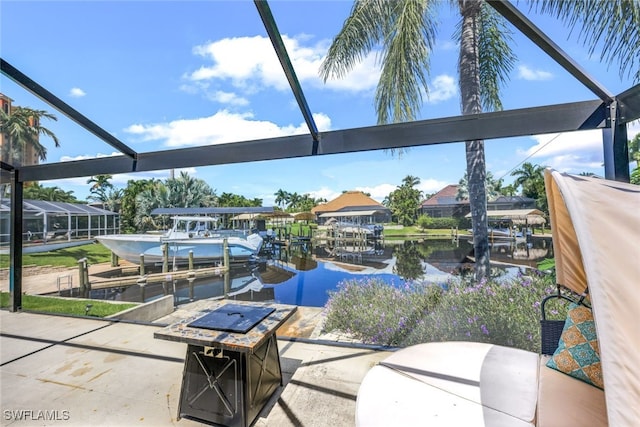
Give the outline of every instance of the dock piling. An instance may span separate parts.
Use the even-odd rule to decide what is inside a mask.
[[[145,267],[144,258],[144,254],[141,253],[140,256],[139,274],[140,276],[144,276],[145,274]]]
[[[168,256],[169,252],[168,247],[168,243],[164,242],[162,245],[163,263],[162,270],[163,274],[168,272]]]
[[[119,263],[119,257],[113,252],[111,252],[111,266],[114,267],[118,267]]]

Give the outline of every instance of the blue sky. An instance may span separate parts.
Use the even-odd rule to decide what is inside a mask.
[[[3,0],[0,6],[0,51],[3,58],[133,149],[142,152],[306,133],[307,129],[255,7],[252,1],[25,1]],[[380,201],[409,175],[419,177],[421,190],[431,194],[447,184],[456,184],[465,172],[464,143],[412,148],[400,158],[383,151],[185,169],[191,175],[205,180],[219,194],[227,192],[262,198],[266,206],[273,205],[277,189],[331,199],[345,190],[363,190]],[[352,5],[346,1],[276,1],[269,3],[319,129],[325,131],[376,125],[374,94],[379,72],[375,51],[342,80],[321,81],[317,72],[333,36],[338,32]],[[487,168],[494,176],[512,182],[510,172],[524,161],[552,167],[572,173],[593,172],[603,176],[601,131],[485,141]],[[590,92],[514,29],[513,42],[518,61],[503,92],[503,106],[508,109],[596,99]],[[437,44],[432,55],[429,89],[419,118],[426,119],[459,115],[456,66],[458,46],[451,40],[457,14],[443,1]],[[60,138],[60,149],[44,137],[41,141],[48,149],[48,163],[114,155],[116,151],[2,75],[0,91],[14,100],[14,104],[52,111],[59,119],[42,123]],[[591,56],[570,32],[554,19],[530,15],[530,19],[547,33],[594,78],[615,94],[632,86],[632,81],[620,78],[616,67],[600,63],[598,53]],[[57,186],[81,199],[89,196],[86,178],[40,182],[46,186]],[[111,183],[123,188],[129,179],[169,177],[169,171],[116,175]],[[631,139],[640,129],[637,122],[628,128]]]

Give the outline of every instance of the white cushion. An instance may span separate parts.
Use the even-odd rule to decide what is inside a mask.
[[[488,344],[469,342],[442,342],[416,345],[398,351],[370,370],[361,384],[357,400],[356,421],[359,426],[385,425],[493,425],[531,425],[535,420],[538,383],[537,379],[539,359],[536,353]]]
[[[568,427],[579,426],[600,427],[608,425],[606,404],[604,391],[596,387],[550,368],[545,365],[549,357],[542,357],[540,364],[539,389],[537,416],[537,426],[542,427]]]

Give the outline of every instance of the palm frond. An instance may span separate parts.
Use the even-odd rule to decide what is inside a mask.
[[[585,0],[577,1],[555,0],[539,0],[530,2],[530,9],[557,17],[563,21],[570,29],[572,34],[575,29],[579,30],[578,39],[589,48],[589,54],[593,54],[597,49],[601,50],[600,59],[608,64],[618,63],[620,78],[631,77],[636,82],[640,82],[640,0]]]
[[[492,8],[483,2],[480,16],[479,47],[479,60],[482,104],[484,111],[497,111],[503,109],[500,97],[500,89],[508,80],[509,75],[513,68],[517,58],[511,47],[512,43],[512,33],[507,25],[507,21]]]
[[[319,75],[325,82],[330,78],[342,78],[374,48],[382,39],[384,23],[381,17],[385,16],[385,10],[388,9],[389,3],[383,0],[374,0],[370,1],[356,1],[353,6],[350,15],[345,21],[341,30],[335,37],[327,54],[320,67]]]
[[[503,109],[499,90],[509,81],[509,75],[515,65],[517,58],[511,47],[513,33],[510,29],[506,20],[487,4],[483,3],[481,7],[478,30],[478,43],[480,94],[483,111],[498,111]],[[454,39],[460,44],[462,34],[462,20],[460,20],[455,27]]]
[[[436,31],[435,21],[432,17],[435,6],[433,2],[417,0],[392,2],[393,7],[388,9],[390,16],[385,22],[383,67],[375,98],[378,116],[378,123],[398,122],[414,120],[422,104],[422,89],[428,94],[427,78],[429,73],[429,64],[430,54],[435,43]]]

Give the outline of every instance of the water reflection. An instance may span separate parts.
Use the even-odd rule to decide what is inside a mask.
[[[313,246],[308,240],[287,246],[273,246],[256,261],[232,268],[229,273],[198,280],[169,280],[162,284],[139,286],[92,291],[90,298],[140,302],[147,302],[172,293],[176,305],[207,298],[225,298],[255,301],[274,301],[279,303],[321,307],[326,303],[329,292],[337,289],[339,283],[345,280],[370,276],[375,276],[393,285],[400,285],[407,281],[431,283],[444,283],[451,278],[473,272],[473,247],[471,241],[466,239],[435,240],[377,241],[359,250],[352,248],[334,248],[326,246]],[[535,267],[538,261],[554,256],[550,239],[538,238],[528,241],[498,241],[491,244],[492,274],[500,276],[509,275],[527,267]]]

